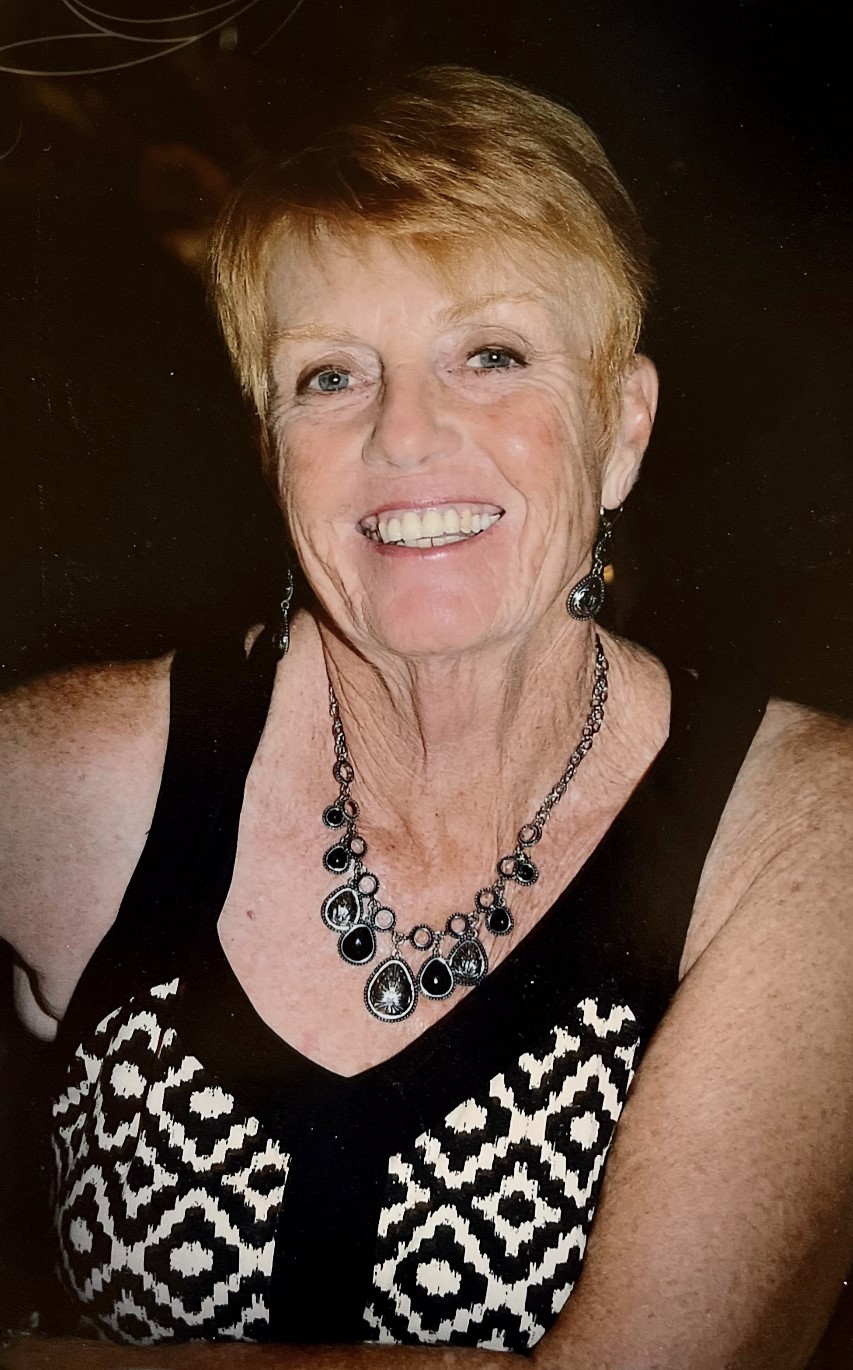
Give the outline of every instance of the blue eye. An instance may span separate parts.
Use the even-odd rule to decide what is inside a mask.
[[[489,347],[478,350],[470,356],[469,363],[475,371],[496,371],[512,369],[514,366],[523,365],[523,361],[516,353],[507,348],[499,347]]]
[[[309,380],[307,388],[328,394],[342,392],[349,386],[350,376],[348,372],[338,368],[328,368],[317,373]]]

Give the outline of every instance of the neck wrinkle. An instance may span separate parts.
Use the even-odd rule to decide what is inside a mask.
[[[531,817],[564,769],[588,716],[594,675],[594,628],[567,621],[542,642],[529,642],[513,650],[480,651],[475,659],[458,658],[450,662],[371,662],[320,626],[320,638],[325,668],[337,696],[350,756],[357,775],[352,788],[366,826],[410,833],[413,838],[440,847],[443,833],[495,827],[498,843]]]

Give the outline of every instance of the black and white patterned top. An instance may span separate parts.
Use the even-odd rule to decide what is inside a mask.
[[[83,976],[63,1025],[52,1128],[59,1269],[82,1331],[138,1345],[193,1338],[448,1344],[525,1352],[535,1344],[558,1316],[580,1272],[606,1156],[640,1055],[671,996],[699,874],[722,808],[761,714],[754,702],[737,710],[686,678],[675,690],[670,740],[599,847],[550,911],[481,986],[394,1058],[353,1077],[341,1077],[308,1060],[273,1033],[254,1011],[221,950],[215,927],[231,879],[244,781],[266,715],[274,662],[263,641],[248,662],[227,652],[174,660],[169,744],[155,823],[117,919]]]

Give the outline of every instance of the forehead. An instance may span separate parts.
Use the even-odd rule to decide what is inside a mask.
[[[489,252],[473,247],[436,256],[413,244],[372,234],[354,239],[326,239],[310,246],[298,241],[285,241],[273,258],[267,280],[267,301],[272,347],[293,340],[307,340],[336,326],[344,328],[354,319],[369,324],[395,318],[425,326],[452,326],[476,314],[512,311],[541,316],[542,322],[563,330],[573,313],[571,293],[556,267],[512,244],[497,245]]]

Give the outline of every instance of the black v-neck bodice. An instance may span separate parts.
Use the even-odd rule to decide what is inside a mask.
[[[131,1342],[209,1336],[301,1341],[439,1342],[528,1350],[553,1321],[578,1276],[607,1150],[637,1062],[673,993],[699,877],[729,792],[762,715],[763,700],[674,671],[670,738],[595,851],[547,913],[479,987],[395,1056],[350,1078],[325,1069],[284,1042],[257,1015],[222,951],[216,926],[231,881],[245,780],[266,718],[276,662],[264,636],[246,661],[237,649],[176,656],[172,673],[170,733],[161,788],[149,838],[115,923],[83,975],[61,1030],[62,1073],[55,1092],[56,1208],[61,1274],[80,1310],[103,1335]]]

